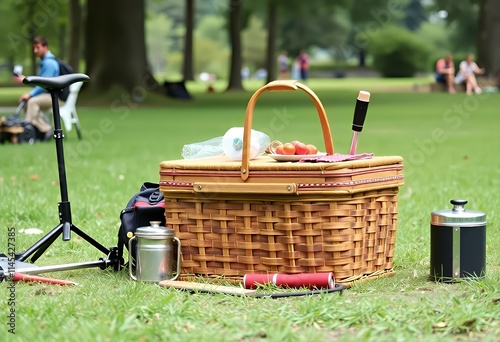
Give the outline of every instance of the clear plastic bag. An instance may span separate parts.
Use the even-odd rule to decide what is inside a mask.
[[[243,137],[244,127],[233,127],[226,132],[224,136],[214,138],[201,142],[184,145],[181,154],[184,159],[195,159],[218,156],[224,154],[233,160],[242,160],[243,142]],[[270,138],[267,134],[251,129],[250,154],[250,159],[253,159],[263,154],[270,143]]]
[[[214,138],[201,142],[184,145],[181,154],[184,159],[194,159],[210,157],[221,155],[224,153],[222,146],[223,136]]]
[[[224,154],[226,154],[231,160],[242,160],[243,143],[243,139],[244,127],[233,127],[227,131],[223,138],[222,143]],[[262,132],[258,131],[252,129],[250,136],[250,159],[253,159],[263,154],[270,143],[270,137],[266,134]]]

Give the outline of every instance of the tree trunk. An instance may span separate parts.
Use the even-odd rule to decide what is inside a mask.
[[[158,88],[158,84],[150,72],[147,61],[146,52],[144,19],[145,15],[144,0],[87,0],[86,53],[87,73],[91,78],[86,91],[101,93],[106,92],[113,86],[117,86],[130,93],[136,101],[141,101],[147,92]]]
[[[276,40],[278,33],[278,5],[276,0],[268,0],[268,25],[267,48],[266,62],[267,78],[268,83],[276,79]]]
[[[29,35],[28,40],[32,51],[30,55],[31,69],[31,75],[37,75],[38,68],[39,64],[39,62],[33,51],[32,45],[33,41],[33,40],[36,36],[37,30],[36,32],[36,27],[35,25],[31,23],[30,26]],[[50,48],[50,41],[49,43],[49,50]]]
[[[80,52],[80,40],[81,12],[81,8],[79,0],[70,0],[69,8],[70,14],[70,29],[69,52],[69,63],[72,67],[75,72],[79,72]]]
[[[366,52],[364,48],[360,48],[359,52],[358,53],[358,67],[361,68],[365,68],[366,64]]]
[[[476,48],[477,50],[477,61],[481,66],[485,67],[488,59],[488,44],[487,40],[488,36],[487,27],[485,22],[486,16],[486,0],[479,0],[479,11],[477,25],[477,40],[476,38],[477,44]]]
[[[28,37],[29,44],[31,48],[30,60],[31,64],[31,75],[37,75],[38,68],[39,64],[37,58],[34,53],[33,50],[32,46],[33,40],[37,35],[38,34],[37,30],[37,26],[33,23],[33,20],[34,14],[36,10],[35,8],[36,4],[33,2],[29,2],[27,3],[28,7],[28,13],[27,17],[29,21]],[[49,50],[50,48],[50,41],[49,43]]]
[[[57,56],[58,59],[65,60],[66,58],[66,40],[67,30],[66,23],[60,23],[59,25],[58,36],[59,46],[59,50]]]
[[[486,69],[487,74],[491,76],[496,75],[500,72],[500,44],[497,43],[500,42],[500,2],[497,0],[480,0],[480,11],[478,21],[478,36],[477,43],[478,65]]]
[[[186,0],[185,19],[185,27],[186,31],[184,39],[184,57],[183,72],[184,80],[194,80],[193,59],[193,37],[194,27],[195,3],[194,5],[195,0]]]
[[[241,27],[241,0],[229,0],[229,32],[231,48],[231,54],[230,69],[229,82],[227,90],[243,90],[242,79],[241,75],[242,61]]]

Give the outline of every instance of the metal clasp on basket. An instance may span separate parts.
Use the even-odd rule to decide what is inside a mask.
[[[193,184],[193,191],[200,193],[227,193],[250,194],[297,194],[298,184],[290,183],[220,183],[207,183],[197,182]]]

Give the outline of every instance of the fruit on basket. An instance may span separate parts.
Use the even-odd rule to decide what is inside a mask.
[[[273,154],[288,155],[310,155],[318,153],[318,149],[312,144],[306,144],[297,140],[290,142],[282,143],[278,141],[274,141],[268,146],[267,153]]]

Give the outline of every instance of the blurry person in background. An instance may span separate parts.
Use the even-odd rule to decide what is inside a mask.
[[[435,78],[437,83],[443,83],[447,85],[448,91],[450,93],[456,93],[454,85],[455,81],[455,70],[453,61],[451,53],[447,53],[444,58],[439,59],[436,63],[436,73]]]
[[[474,63],[474,58],[472,54],[468,54],[465,60],[461,62],[459,66],[459,70],[455,78],[455,83],[458,84],[465,82],[467,95],[471,95],[473,90],[476,94],[480,94],[482,91],[480,87],[478,86],[477,81],[475,75],[478,74],[485,74],[485,68],[479,68],[475,62]]]
[[[31,92],[23,94],[19,99],[19,103],[27,101],[25,109],[25,120],[33,125],[43,136],[41,140],[46,141],[52,137],[53,132],[51,124],[47,121],[42,112],[52,108],[52,102],[51,95],[43,88],[36,86]],[[33,51],[34,55],[40,58],[38,77],[55,77],[60,75],[60,66],[54,55],[49,50],[49,44],[46,37],[38,36],[33,39]],[[22,84],[25,75],[14,75],[13,82],[18,84]],[[59,100],[59,104],[62,105],[64,101]]]
[[[280,55],[278,56],[279,76],[280,79],[288,79],[290,78],[289,71],[289,64],[287,51],[282,51]]]
[[[309,63],[309,57],[305,50],[301,50],[300,54],[297,59],[300,67],[300,77],[302,81],[307,81],[308,77]]]

